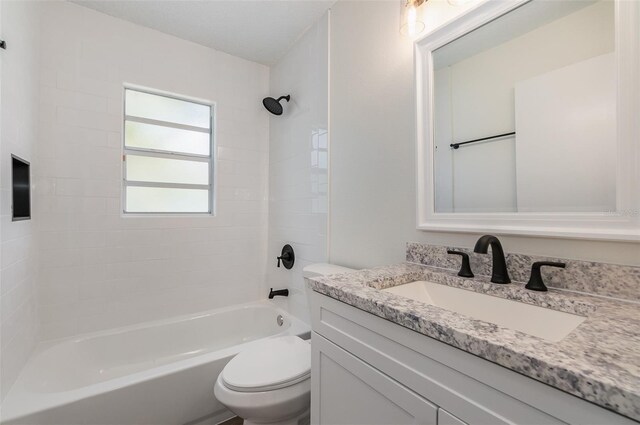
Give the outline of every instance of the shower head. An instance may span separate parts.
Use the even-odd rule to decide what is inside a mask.
[[[266,109],[270,112],[275,115],[281,115],[283,112],[283,108],[280,102],[283,99],[289,102],[290,98],[290,94],[285,96],[280,96],[277,100],[271,97],[267,97],[263,99],[263,104]]]

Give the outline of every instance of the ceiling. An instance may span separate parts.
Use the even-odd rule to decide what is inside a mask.
[[[112,16],[119,18],[240,57],[267,65],[273,64],[279,60],[308,27],[315,23],[336,0],[143,0],[71,0],[72,2]]]

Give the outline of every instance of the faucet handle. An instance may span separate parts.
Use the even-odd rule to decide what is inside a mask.
[[[282,248],[281,255],[277,257],[277,267],[280,267],[281,261],[286,269],[290,269],[293,267],[295,260],[295,255],[292,247],[288,244]]]
[[[470,266],[469,254],[460,251],[452,250],[447,250],[448,255],[449,254],[462,256],[462,260],[461,267],[458,273],[458,276],[465,277],[473,278],[474,276]]]
[[[280,267],[281,259],[283,262],[283,263],[291,260],[291,253],[289,252],[283,252],[282,255],[277,257],[277,267]]]
[[[525,286],[526,289],[537,291],[546,291],[548,290],[542,279],[541,270],[541,266],[548,266],[561,268],[565,268],[567,264],[560,262],[541,261],[537,262],[534,262],[532,266],[530,278],[528,282]]]

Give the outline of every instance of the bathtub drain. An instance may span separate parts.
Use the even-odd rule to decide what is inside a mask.
[[[284,319],[282,315],[278,315],[277,318],[277,322],[278,326],[282,326],[284,322]]]

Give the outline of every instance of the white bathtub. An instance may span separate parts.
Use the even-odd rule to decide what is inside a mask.
[[[2,424],[89,424],[93,425],[102,424],[161,424],[212,423],[228,418],[229,412],[214,398],[213,387],[217,376],[232,357],[258,339],[292,334],[306,337],[310,330],[307,325],[267,301],[234,306],[203,313],[94,333],[41,344],[30,359],[2,404]],[[282,315],[285,321],[281,327],[277,322],[278,315]]]

